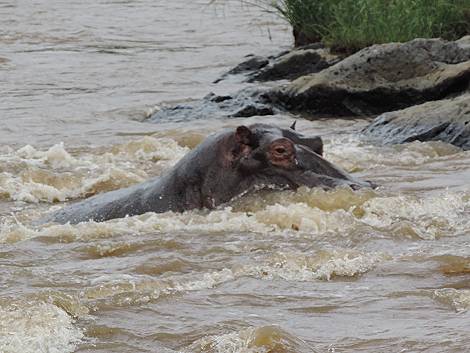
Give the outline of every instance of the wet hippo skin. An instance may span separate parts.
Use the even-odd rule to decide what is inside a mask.
[[[340,185],[348,185],[354,188],[371,185],[367,182],[357,180],[323,158],[323,143],[319,136],[305,136],[295,131],[293,126],[287,129],[265,124],[255,124],[227,129],[211,135],[185,156],[170,170],[164,175],[130,187],[101,194],[65,207],[46,218],[43,222],[76,223],[92,220],[101,221],[152,212],[160,213],[168,211],[181,212],[192,209],[212,209],[219,205],[227,202],[237,195],[265,186],[295,189],[302,185],[313,187],[331,188]]]

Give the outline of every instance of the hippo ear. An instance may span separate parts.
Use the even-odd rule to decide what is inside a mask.
[[[294,130],[295,132],[296,128],[296,121],[297,123],[296,119],[290,127],[290,129]]]
[[[253,140],[253,134],[249,128],[243,125],[237,127],[235,135],[236,141],[241,144],[247,145],[251,145],[251,144]]]

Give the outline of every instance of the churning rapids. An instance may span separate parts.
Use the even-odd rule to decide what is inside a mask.
[[[70,201],[140,182],[147,178],[161,174],[210,133],[225,127],[262,121],[287,126],[294,120],[282,116],[153,124],[144,120],[155,105],[202,97],[211,90],[221,94],[239,89],[239,83],[226,81],[214,86],[211,82],[250,53],[273,54],[291,45],[289,29],[278,19],[251,8],[242,8],[238,0],[222,8],[206,6],[206,1],[171,0],[107,1],[5,1],[0,4],[0,82],[1,96],[0,165],[0,352],[463,352],[470,348],[470,154],[443,143],[412,143],[399,146],[377,147],[362,140],[357,132],[367,123],[362,120],[299,120],[298,130],[324,137],[326,158],[357,176],[381,185],[377,190],[340,188],[332,191],[302,188],[297,191],[264,191],[244,196],[217,210],[142,215],[104,222],[34,227],[30,222]]]

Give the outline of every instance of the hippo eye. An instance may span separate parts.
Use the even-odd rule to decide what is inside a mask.
[[[280,146],[281,147],[276,147],[275,150],[276,153],[283,154],[287,151],[286,150],[285,148]]]

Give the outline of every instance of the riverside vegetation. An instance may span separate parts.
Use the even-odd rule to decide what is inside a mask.
[[[269,11],[275,11],[288,21],[293,28],[296,45],[303,45],[320,41],[335,50],[350,53],[374,44],[392,42],[403,42],[418,38],[430,38],[439,37],[450,40],[457,39],[470,32],[470,0],[274,0],[270,1],[262,0],[256,4],[265,7]]]

